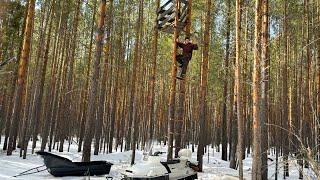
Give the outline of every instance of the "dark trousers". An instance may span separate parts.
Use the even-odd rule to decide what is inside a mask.
[[[181,76],[185,76],[187,69],[190,59],[189,57],[186,57],[180,54],[181,55],[177,55],[176,60],[177,58],[177,63],[178,61],[181,65],[182,63],[182,69],[180,77]]]

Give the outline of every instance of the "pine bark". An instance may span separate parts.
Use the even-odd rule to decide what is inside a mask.
[[[186,80],[180,81],[179,82],[179,94],[177,111],[176,128],[175,126],[176,131],[175,144],[175,155],[176,159],[178,157],[178,153],[182,147],[182,137],[183,123],[185,119],[185,112],[186,88],[187,78],[184,79]],[[192,17],[192,0],[189,0],[188,5],[188,16],[186,28],[185,27],[186,32],[186,36],[190,37],[191,33]]]
[[[170,86],[169,105],[169,113],[168,132],[168,142],[167,161],[172,160],[173,156],[173,145],[175,129],[174,127],[175,125],[175,114],[176,94],[176,84],[177,64],[176,60],[177,50],[177,45],[176,40],[178,37],[178,32],[177,28],[174,28],[173,41],[172,63],[171,68],[171,82]],[[180,1],[176,1],[175,4],[175,17],[174,26],[177,27],[178,22],[179,2]]]
[[[287,32],[288,24],[288,18],[287,13],[288,5],[287,0],[285,0],[284,3],[284,11],[283,32],[283,38],[284,50],[283,54],[282,75],[282,124],[283,130],[281,130],[282,132],[282,139],[284,162],[284,175],[283,177],[285,178],[289,176],[289,164],[288,160],[289,152],[289,126],[288,105],[288,100],[289,102],[288,95],[288,70],[287,72],[288,64],[288,30]]]
[[[94,0],[94,3],[92,17],[92,22],[91,26],[90,39],[88,50],[88,60],[87,64],[86,77],[85,84],[84,88],[82,92],[81,99],[83,100],[81,106],[81,120],[79,132],[79,139],[78,152],[81,152],[84,135],[86,119],[86,113],[87,101],[89,89],[90,72],[91,68],[92,55],[93,43],[94,31],[94,27],[96,16],[96,10],[97,2],[98,1]]]
[[[18,127],[20,119],[20,114],[23,107],[23,104],[25,95],[25,91],[27,75],[27,71],[29,60],[31,40],[34,18],[35,4],[35,0],[29,0],[28,6],[28,10],[26,22],[26,26],[23,39],[23,43],[19,66],[18,73],[17,85],[15,90],[15,94],[12,117],[9,136],[9,141],[8,146],[7,155],[12,155],[12,152],[16,145],[14,141],[17,137],[18,131]]]
[[[50,125],[52,121],[52,113],[51,115],[53,103],[55,98],[54,94],[56,78],[55,78],[57,71],[57,67],[59,63],[59,61],[57,57],[61,48],[59,44],[61,41],[60,37],[60,33],[58,33],[58,31],[61,25],[59,22],[55,29],[54,44],[53,51],[52,64],[51,62],[50,82],[48,86],[47,91],[45,95],[45,105],[42,120],[43,118],[43,128],[41,134],[42,139],[41,143],[41,147],[40,150],[43,151],[45,150],[45,147],[48,141],[48,137],[50,130]],[[60,12],[59,19],[61,19],[61,14]],[[50,36],[49,33],[48,36]]]
[[[101,82],[100,86],[98,106],[97,114],[97,118],[95,128],[95,140],[94,151],[94,155],[98,155],[100,144],[100,140],[102,133],[104,116],[105,112],[106,94],[108,74],[108,67],[111,62],[112,58],[112,46],[111,35],[113,27],[113,0],[109,1],[108,11],[109,9],[108,16],[107,25],[106,25],[108,30],[107,32],[106,47],[104,61],[105,62],[100,65],[104,67],[101,74],[102,74]],[[107,107],[109,110],[109,107],[107,103]],[[109,86],[111,86],[110,83]]]
[[[318,66],[317,71],[317,79],[318,83],[317,94],[317,121],[320,122],[320,41],[318,40],[317,45],[317,60],[318,64],[316,65]],[[320,21],[320,1],[318,0],[317,7],[317,17],[319,23]],[[317,39],[318,39],[320,39],[320,26],[319,26],[316,28],[317,32]],[[320,131],[320,127],[318,124],[318,128],[317,135],[319,136]],[[316,138],[318,144],[320,144],[320,137]],[[320,154],[320,148],[318,148],[318,154]],[[320,160],[320,157],[318,157],[319,158]]]
[[[131,126],[132,130],[131,131],[131,138],[130,136],[131,142],[132,155],[131,158],[131,165],[133,165],[135,161],[135,154],[137,147],[137,138],[139,129],[138,122],[138,114],[139,90],[139,74],[141,63],[141,58],[142,38],[143,18],[143,8],[144,0],[141,0],[139,4],[139,15],[137,20],[136,29],[136,35],[137,39],[136,40],[134,57],[133,68],[133,77],[134,85],[132,86],[133,90],[131,96],[131,113],[132,111],[131,118],[132,123]]]
[[[64,89],[64,102],[62,106],[63,108],[62,113],[62,121],[60,121],[61,125],[63,125],[59,127],[62,128],[59,135],[60,137],[60,141],[59,152],[62,152],[65,138],[68,137],[69,133],[70,124],[73,118],[72,117],[72,110],[71,108],[73,99],[72,98],[72,97],[74,93],[73,91],[74,83],[73,81],[75,61],[75,55],[77,43],[78,31],[79,19],[82,2],[82,0],[78,0],[77,2],[74,19],[72,28],[72,34],[71,45],[69,49],[67,49],[67,57],[65,57],[69,60],[66,62],[67,64],[66,81]]]
[[[149,123],[149,140],[152,141],[153,141],[154,135],[154,126],[156,122],[155,119],[155,91],[157,67],[157,63],[158,47],[158,38],[159,34],[157,26],[158,18],[157,16],[154,23],[153,34],[152,48],[153,48],[152,54],[153,52],[152,59],[152,64],[150,82],[150,86],[149,103],[148,101],[149,109],[148,121]],[[158,10],[160,6],[160,0],[156,0],[156,10]]]
[[[226,48],[225,52],[224,65],[225,77],[223,91],[223,99],[222,126],[221,138],[222,146],[222,160],[223,160],[227,161],[228,157],[227,159],[228,153],[227,155],[228,150],[227,149],[228,145],[227,130],[227,111],[228,91],[228,87],[229,77],[228,79],[229,73],[229,61],[230,41],[231,21],[230,23],[231,5],[231,1],[229,0],[227,0],[227,16],[226,43]]]
[[[102,53],[103,44],[104,30],[106,11],[106,0],[102,0],[100,1],[99,12],[100,12],[97,24],[98,24],[97,28],[96,43],[95,58],[92,65],[91,70],[92,74],[90,78],[90,86],[91,88],[89,94],[89,98],[86,117],[85,134],[84,138],[83,151],[82,161],[87,162],[91,161],[90,160],[91,150],[91,146],[93,135],[92,129],[95,125],[95,112],[96,107],[98,87],[98,80],[100,68],[100,66],[99,66]]]
[[[268,179],[268,138],[268,130],[267,123],[269,123],[269,93],[268,95],[269,89],[268,90],[269,80],[269,45],[269,14],[268,16],[269,10],[269,0],[263,0],[262,3],[262,15],[263,13],[262,22],[262,37],[261,42],[262,46],[261,53],[261,67],[263,68],[261,72],[261,126],[262,130],[261,132],[264,139],[262,142],[261,146],[262,156],[262,167],[261,172],[262,170],[262,175],[261,179],[265,180]]]
[[[206,129],[207,111],[207,89],[208,77],[209,55],[210,40],[211,20],[211,0],[207,0],[206,3],[207,11],[206,9],[205,27],[204,34],[205,34],[204,38],[203,57],[201,76],[200,95],[199,103],[200,111],[199,118],[200,124],[199,145],[198,147],[197,158],[199,170],[201,173],[203,170],[203,162],[204,148],[206,144],[206,139],[207,133],[206,135],[207,127]]]
[[[243,180],[243,160],[242,162],[243,157],[243,153],[244,133],[243,113],[242,108],[243,110],[242,103],[242,91],[241,72],[242,68],[241,59],[241,49],[242,45],[241,40],[241,17],[242,13],[241,6],[241,0],[237,0],[236,3],[236,52],[235,73],[235,81],[236,89],[235,93],[237,106],[236,109],[237,111],[238,133],[237,158],[239,163],[239,179]]]
[[[261,11],[261,0],[256,0],[255,7],[256,8],[255,13],[255,28],[254,39],[255,37],[254,46],[254,57],[252,77],[253,84],[252,85],[252,94],[253,116],[253,152],[252,175],[252,179],[256,180],[260,180],[261,178],[261,123],[260,112],[261,94],[260,83],[261,79],[260,75],[261,73],[260,69],[261,63]]]
[[[43,63],[41,67],[41,69],[38,76],[40,77],[39,81],[36,87],[38,89],[38,93],[35,97],[35,107],[36,111],[34,117],[34,122],[35,122],[32,135],[33,142],[32,147],[32,153],[34,153],[34,150],[36,146],[36,142],[37,136],[39,132],[39,128],[40,120],[43,108],[42,107],[42,102],[44,90],[44,85],[46,78],[47,67],[49,58],[50,47],[51,37],[53,19],[53,15],[55,3],[55,1],[52,1],[52,2],[49,13],[49,22],[48,27],[49,29],[47,35],[47,40],[45,44],[45,50],[42,59],[43,59]]]
[[[311,37],[310,32],[310,11],[309,13],[310,8],[310,4],[309,0],[304,0],[304,11],[305,17],[306,35],[304,43],[305,47],[306,45],[305,70],[305,76],[304,97],[304,109],[303,116],[304,114],[303,127],[303,136],[304,142],[303,142],[306,147],[310,146],[312,141],[311,132],[312,107],[310,97],[310,83],[311,77],[310,79],[311,67],[311,62],[312,58],[310,40]]]
[[[31,124],[35,124],[35,115],[36,113],[35,102],[38,96],[39,92],[37,86],[39,83],[42,58],[41,58],[43,54],[42,49],[42,45],[44,44],[45,40],[45,34],[47,27],[47,22],[45,26],[45,21],[48,22],[48,20],[49,16],[46,16],[47,8],[47,4],[46,2],[41,5],[40,16],[39,39],[37,47],[35,62],[35,71],[28,71],[30,72],[27,79],[26,92],[27,90],[26,101],[25,99],[26,104],[24,109],[22,126],[26,128],[21,129],[19,141],[19,143],[22,146],[20,150],[20,156],[22,156],[22,152],[24,151],[24,155],[23,153],[24,158],[26,158],[26,151],[29,140],[30,135],[32,131],[32,127]]]
[[[118,108],[121,104],[119,100],[121,96],[121,92],[118,88],[122,85],[121,84],[120,80],[122,79],[121,76],[124,72],[123,68],[122,67],[124,63],[123,37],[123,32],[124,28],[123,27],[124,21],[121,17],[119,29],[120,38],[119,36],[117,42],[118,47],[118,51],[117,58],[115,63],[116,69],[115,68],[116,73],[115,82],[114,92],[114,96],[112,102],[112,108],[111,106],[112,111],[111,114],[110,131],[108,148],[109,146],[108,152],[112,154],[113,143],[114,135],[116,139],[117,137],[118,139],[118,135],[115,136],[115,131],[114,129],[116,128],[118,134],[120,127],[120,123],[117,117],[120,117],[118,112],[117,114],[117,107],[119,112],[121,108]],[[125,2],[122,2],[120,6],[121,10],[122,17],[123,17],[125,12]],[[117,140],[116,142],[116,148],[117,146]]]

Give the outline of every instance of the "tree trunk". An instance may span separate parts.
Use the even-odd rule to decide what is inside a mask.
[[[262,3],[262,15],[263,13],[262,22],[262,32],[261,47],[262,45],[261,54],[261,68],[262,66],[261,77],[262,81],[261,82],[261,126],[262,130],[261,132],[264,139],[262,142],[261,147],[262,154],[261,155],[262,168],[261,171],[262,174],[261,179],[263,180],[267,180],[268,178],[268,129],[267,124],[269,121],[268,117],[269,112],[268,95],[269,89],[268,91],[269,73],[269,38],[269,17],[268,13],[269,0],[263,0]]]
[[[95,140],[94,151],[94,155],[98,155],[100,143],[100,140],[102,132],[104,116],[105,112],[106,94],[106,89],[108,74],[108,65],[111,61],[113,59],[112,54],[112,44],[111,37],[113,26],[113,0],[111,0],[108,8],[109,12],[108,11],[107,30],[108,28],[107,35],[106,46],[105,61],[100,65],[105,68],[103,68],[101,81],[98,104],[97,117],[95,128]],[[108,103],[107,105],[106,104],[108,110],[109,108]]]
[[[73,87],[74,83],[73,80],[74,68],[74,64],[76,57],[75,58],[75,53],[77,42],[78,31],[79,19],[82,2],[82,0],[78,0],[77,3],[73,24],[72,34],[71,47],[67,49],[67,57],[68,61],[67,63],[68,67],[68,71],[66,75],[66,84],[65,82],[66,87],[64,89],[64,100],[62,114],[62,121],[60,121],[61,125],[63,125],[59,127],[62,128],[60,132],[60,141],[59,152],[62,152],[65,138],[68,136],[68,132],[70,127],[70,122],[73,118],[72,117],[72,108],[71,110],[72,103]]]
[[[137,20],[136,29],[136,35],[137,39],[136,39],[133,69],[133,79],[134,83],[132,87],[133,89],[131,96],[133,96],[131,103],[132,107],[131,106],[132,112],[131,116],[132,120],[132,123],[130,128],[132,128],[131,134],[131,146],[132,152],[131,161],[131,165],[133,165],[135,161],[135,152],[137,148],[137,137],[139,129],[137,120],[138,118],[137,113],[138,115],[138,104],[139,98],[136,97],[138,97],[139,77],[139,72],[141,64],[141,59],[142,39],[143,18],[143,8],[144,0],[141,0],[139,4],[139,16]]]
[[[91,70],[92,74],[91,78],[90,79],[90,86],[91,88],[89,94],[89,100],[88,104],[86,117],[87,121],[85,127],[85,136],[83,148],[83,152],[82,161],[87,162],[91,161],[90,160],[91,150],[91,146],[93,135],[92,129],[95,125],[94,118],[95,120],[95,112],[97,99],[98,85],[98,80],[100,68],[100,65],[99,67],[102,52],[103,44],[104,30],[106,11],[106,0],[101,0],[100,3],[99,11],[100,13],[98,22],[98,26],[96,38],[96,51],[95,58],[93,62]]]
[[[54,100],[56,99],[54,95],[54,94],[56,79],[57,68],[59,64],[58,55],[60,53],[62,38],[61,40],[61,35],[58,31],[61,27],[61,19],[62,13],[60,13],[59,17],[59,21],[55,29],[53,53],[50,76],[51,78],[50,82],[48,86],[47,91],[45,95],[45,105],[42,120],[43,118],[44,123],[41,135],[42,139],[41,146],[40,150],[43,151],[45,150],[45,147],[48,141],[48,137],[50,130],[50,125],[52,121],[52,113],[51,115]],[[49,33],[48,36],[50,36]],[[49,45],[49,44],[50,43],[46,44]]]
[[[39,86],[42,66],[43,46],[45,42],[45,35],[48,25],[50,15],[46,15],[48,3],[46,2],[41,5],[40,16],[39,39],[37,47],[35,62],[35,70],[30,72],[29,77],[35,77],[30,79],[30,81],[26,80],[29,85],[30,89],[27,84],[27,89],[26,104],[23,118],[23,127],[19,142],[21,142],[22,147],[20,150],[20,156],[22,155],[22,151],[24,151],[23,158],[26,158],[27,148],[30,137],[34,127],[36,122],[36,117],[37,111],[39,107],[35,107],[39,104],[36,104],[40,94],[40,90]],[[35,141],[32,139],[33,143]]]
[[[25,92],[25,82],[27,78],[27,71],[30,53],[30,49],[33,23],[34,19],[35,1],[36,0],[29,0],[28,7],[28,12],[26,22],[26,26],[23,39],[23,44],[20,61],[19,67],[18,74],[17,86],[16,86],[14,102],[12,118],[12,123],[10,128],[9,139],[7,155],[12,155],[12,152],[15,147],[15,142],[13,141],[17,138],[18,128],[15,128],[19,125],[21,109],[22,109],[24,100]]]
[[[43,57],[43,63],[41,67],[41,69],[38,76],[40,77],[38,84],[36,86],[38,92],[35,97],[35,107],[36,111],[34,115],[34,120],[35,124],[34,125],[32,137],[33,141],[32,148],[32,153],[34,153],[34,150],[36,146],[36,142],[37,136],[39,132],[39,127],[40,119],[42,111],[42,101],[44,89],[44,85],[46,76],[47,67],[49,56],[50,47],[51,37],[52,26],[53,20],[51,16],[54,11],[55,1],[53,1],[51,5],[52,7],[50,8],[49,17],[49,31],[47,35],[47,40]]]
[[[119,31],[120,36],[117,42],[118,46],[118,53],[117,58],[115,63],[116,67],[115,69],[116,73],[115,81],[114,94],[112,102],[112,106],[111,108],[112,110],[111,115],[110,130],[108,146],[109,148],[107,152],[112,153],[113,146],[114,132],[115,134],[114,128],[115,130],[115,123],[117,124],[116,128],[118,132],[119,130],[119,120],[116,119],[116,115],[117,107],[121,104],[116,102],[119,102],[119,94],[122,92],[118,89],[120,85],[120,75],[124,73],[123,68],[118,66],[123,66],[124,62],[123,38],[123,17],[122,19],[121,17],[120,24],[120,33]],[[120,6],[121,6],[121,11],[122,17],[124,16],[125,10],[125,2],[122,2]],[[116,146],[117,148],[117,143]]]
[[[261,0],[256,0],[255,9],[256,7],[255,18],[255,29],[254,60],[252,77],[253,83],[252,91],[253,115],[253,152],[252,175],[252,179],[256,180],[260,180],[261,178],[261,126],[260,109],[260,105],[261,101],[260,96],[261,92],[260,87],[260,82],[261,78],[260,77],[261,53],[261,43],[260,45],[261,35]]]
[[[179,94],[177,111],[176,128],[175,126],[176,131],[175,144],[175,155],[176,159],[178,157],[178,153],[182,147],[182,134],[183,124],[185,117],[185,100],[186,84],[187,78],[184,79],[186,80],[180,81],[179,82]],[[191,34],[192,10],[192,0],[189,0],[188,17],[188,21],[187,19],[188,24],[186,26],[186,36],[189,36],[189,38]]]
[[[171,76],[170,94],[169,99],[169,114],[168,133],[168,142],[167,161],[172,160],[173,154],[173,144],[175,129],[174,130],[175,120],[175,111],[176,91],[176,84],[177,64],[176,60],[177,50],[177,45],[176,40],[178,37],[178,32],[177,28],[174,28],[173,41],[173,50],[172,57]],[[179,1],[175,1],[175,17],[174,26],[177,27],[178,21],[178,14],[180,7]]]
[[[235,169],[236,169],[237,157],[236,158],[237,139],[237,119],[236,114],[237,110],[236,108],[237,100],[235,94],[236,88],[235,83],[235,79],[233,79],[231,80],[229,105],[230,107],[228,123],[229,144],[229,158],[230,162],[229,167]],[[230,65],[231,67],[235,66],[234,63],[236,62],[232,62]]]
[[[197,155],[197,160],[199,163],[198,167],[201,173],[203,170],[203,159],[206,136],[207,136],[206,131],[207,130],[206,125],[206,117],[207,111],[206,113],[207,105],[207,88],[208,76],[209,54],[210,41],[211,19],[211,0],[207,0],[206,3],[207,10],[206,14],[205,25],[203,54],[203,58],[201,76],[200,95],[200,99],[199,103],[200,109],[200,113],[199,118],[200,122],[200,126],[199,143]]]
[[[228,85],[229,77],[228,79],[229,73],[229,62],[230,38],[230,34],[231,24],[230,20],[231,12],[231,1],[229,0],[227,0],[227,16],[226,43],[225,57],[224,62],[225,62],[224,67],[225,75],[223,91],[223,103],[222,122],[222,133],[221,137],[222,147],[222,160],[223,160],[227,161],[228,157],[227,152],[228,152],[227,147],[228,147],[227,128],[227,113],[228,89]]]
[[[317,95],[317,121],[320,122],[320,41],[318,40],[317,45],[317,60],[318,64],[317,73],[318,82]],[[317,12],[318,16],[317,17],[319,23],[320,21],[320,3],[318,0]],[[316,31],[317,29],[317,39],[318,39],[320,39],[320,26],[317,26]],[[318,146],[318,160],[320,160],[320,149]],[[318,128],[317,135],[319,136],[320,131],[320,127],[318,124]],[[317,138],[318,144],[320,144],[320,137]]]
[[[289,132],[289,127],[288,106],[288,79],[287,74],[288,74],[287,70],[288,66],[288,37],[287,30],[288,26],[287,17],[287,10],[288,5],[287,0],[285,0],[284,3],[284,10],[283,31],[283,36],[284,50],[283,54],[282,75],[282,104],[282,123],[283,130],[281,130],[282,132],[282,136],[283,144],[282,142],[283,149],[283,153],[284,159],[283,157],[284,165],[284,174],[283,178],[285,178],[289,176],[289,164],[288,160],[289,152],[289,138],[288,140]]]
[[[148,118],[149,128],[149,140],[153,142],[154,132],[155,116],[155,111],[154,113],[155,106],[154,108],[155,100],[155,89],[157,64],[158,46],[158,38],[159,34],[157,26],[158,18],[158,16],[155,20],[154,24],[153,33],[153,39],[152,46],[153,44],[152,59],[152,65],[150,81],[150,91],[148,104],[149,106],[149,114]],[[156,0],[156,10],[158,10],[160,6],[160,0]]]
[[[305,80],[304,101],[304,113],[305,117],[303,121],[304,127],[303,125],[304,130],[303,131],[304,137],[303,137],[305,141],[304,144],[307,147],[309,147],[312,141],[311,132],[311,120],[312,116],[311,115],[312,113],[310,97],[310,78],[311,64],[312,56],[310,46],[311,48],[310,41],[311,36],[310,33],[310,16],[309,7],[310,5],[309,0],[304,0],[305,21],[306,31],[305,43],[306,49],[306,60],[305,71],[306,75]]]
[[[86,109],[88,96],[89,86],[89,79],[91,66],[92,54],[93,41],[94,31],[94,27],[96,16],[96,10],[97,2],[98,1],[94,0],[94,3],[92,17],[92,22],[91,26],[90,39],[88,51],[89,51],[88,56],[87,68],[85,85],[81,96],[83,100],[82,103],[81,111],[82,115],[81,116],[81,120],[79,134],[79,139],[78,152],[81,152],[82,145],[83,141],[85,128],[86,118]]]
[[[237,112],[236,111],[237,116],[238,128],[238,137],[237,154],[237,158],[239,162],[239,179],[242,180],[243,178],[243,161],[242,163],[243,155],[243,146],[244,138],[244,126],[243,119],[242,114],[243,116],[242,109],[243,109],[242,104],[242,92],[241,71],[242,66],[241,61],[241,16],[242,12],[241,7],[241,0],[237,0],[236,3],[236,52],[235,73],[235,83],[236,89],[235,94],[237,106],[236,108]]]

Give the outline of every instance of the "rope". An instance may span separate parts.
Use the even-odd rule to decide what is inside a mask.
[[[39,168],[44,167],[46,166],[44,165],[40,166],[37,166],[39,167],[32,168],[21,173],[17,175],[16,175],[12,177],[17,177],[27,175],[34,174],[47,170],[47,168],[43,169],[44,170],[39,170]],[[35,172],[31,172],[29,171],[34,171],[32,170],[38,170]]]

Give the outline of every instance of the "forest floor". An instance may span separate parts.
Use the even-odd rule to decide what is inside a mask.
[[[34,174],[13,178],[13,176],[32,168],[43,165],[43,160],[41,157],[31,153],[31,143],[29,143],[29,149],[27,159],[23,159],[19,157],[19,149],[15,150],[12,156],[8,156],[2,150],[3,143],[0,146],[0,179],[30,179],[34,180],[47,179],[61,179],[65,180],[78,179],[85,179],[85,177],[82,178],[78,177],[74,177],[56,178],[52,176],[46,171],[41,172]],[[204,157],[204,173],[198,173],[199,179],[225,180],[230,179],[229,177],[237,177],[239,171],[229,168],[229,162],[221,160],[221,153],[213,151],[213,149],[210,149],[209,154],[207,152]],[[108,177],[113,177],[113,179],[121,179],[121,172],[125,170],[129,166],[131,153],[130,151],[124,152],[119,151],[109,154],[100,154],[96,156],[92,155],[92,160],[105,160],[114,164]],[[73,161],[81,161],[82,154],[77,152],[77,146],[74,142],[70,147],[70,152],[64,151],[62,154],[55,150],[52,151],[52,153],[68,158]],[[251,174],[252,158],[248,156],[244,161],[244,175],[245,179],[251,179]],[[298,167],[296,161],[292,160],[290,163],[290,176],[288,179],[293,180],[298,179]],[[268,157],[274,160],[273,161],[269,160],[269,179],[275,179],[275,157],[271,155]],[[153,146],[153,151],[166,151],[167,147],[159,144]],[[138,164],[142,159],[142,151],[137,151],[136,158]],[[305,177],[311,177],[308,179],[317,179],[305,168]],[[279,179],[282,179],[283,170],[282,167],[283,163],[279,163]],[[91,179],[106,179],[106,175],[102,177],[91,177]],[[196,160],[196,152],[194,152],[192,156],[192,160]],[[162,154],[162,157],[164,161],[167,154]],[[65,145],[65,150],[69,147],[67,142]],[[38,142],[36,147],[40,147],[40,142]],[[280,157],[279,162],[282,161]],[[238,178],[231,178],[236,179]],[[3,136],[2,141],[3,142]]]

